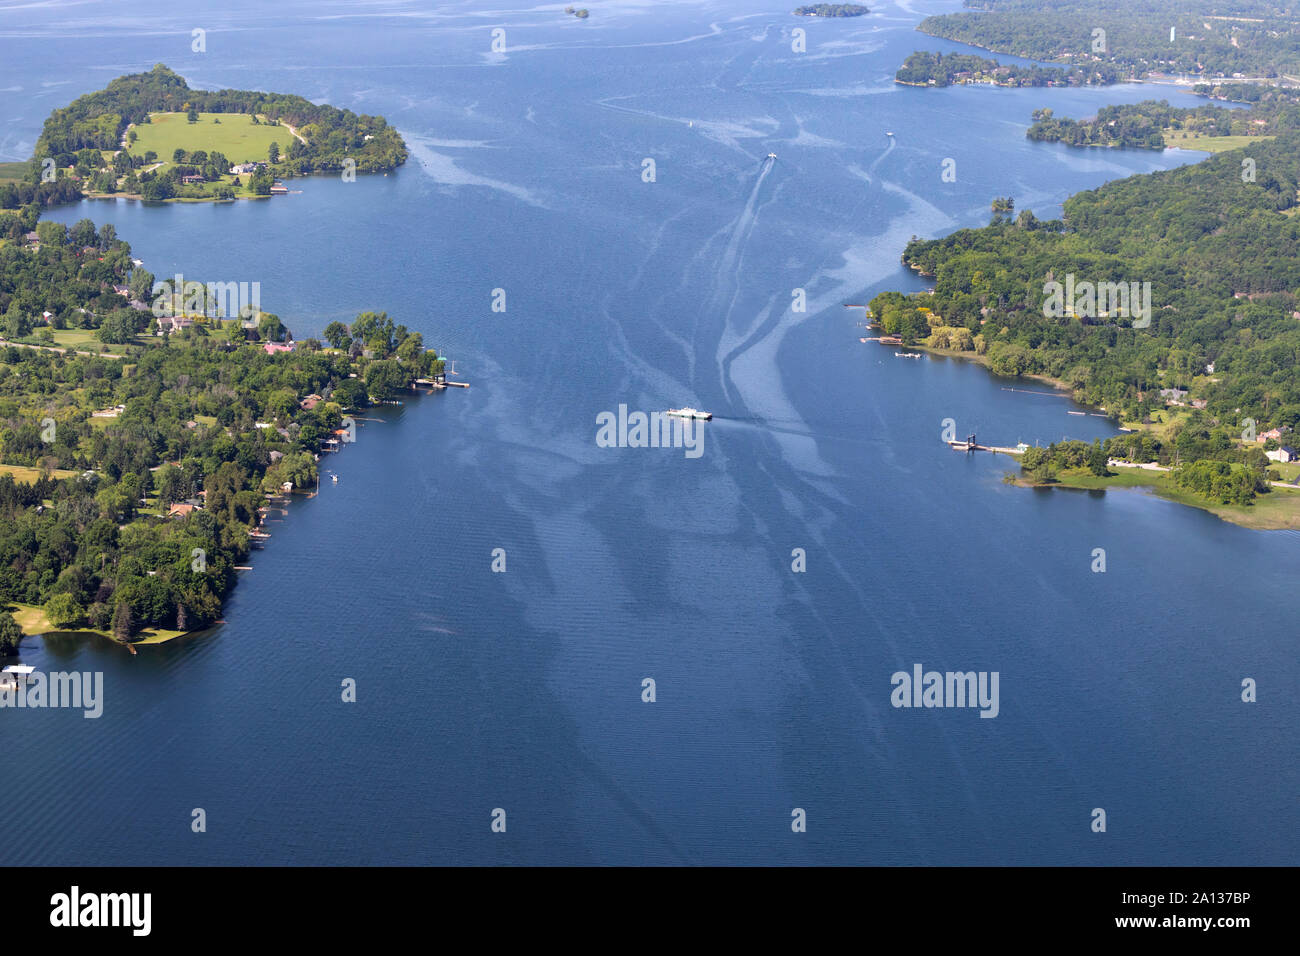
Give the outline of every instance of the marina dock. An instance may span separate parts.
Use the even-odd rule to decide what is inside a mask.
[[[989,446],[982,445],[972,440],[966,441],[954,441],[947,442],[953,450],[965,452],[982,451],[1017,456],[1023,454],[1027,447]]]

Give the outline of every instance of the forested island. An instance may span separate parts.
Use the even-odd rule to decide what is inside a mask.
[[[404,141],[383,117],[362,115],[286,94],[232,90],[192,90],[180,76],[160,63],[149,72],[118,77],[103,90],[80,97],[48,117],[21,182],[0,187],[0,208],[14,209],[31,202],[47,205],[88,196],[124,195],[153,201],[234,199],[272,195],[277,179],[341,171],[364,173],[393,170],[408,158]]]
[[[1215,0],[965,0],[966,12],[927,17],[917,28],[924,33],[1023,58],[1070,64],[1105,62],[1117,67],[1126,77],[1139,78],[1152,73],[1176,73],[1218,77],[1247,76],[1270,77],[1300,73],[1300,6],[1293,0],[1237,0],[1229,16]]]
[[[883,293],[869,303],[874,322],[904,343],[977,359],[999,375],[1044,377],[1070,390],[1077,401],[1099,407],[1135,431],[1110,439],[1089,462],[1104,456],[1154,468],[1117,468],[1091,477],[1097,482],[1168,485],[1170,495],[1211,508],[1233,520],[1270,527],[1300,527],[1300,491],[1274,486],[1271,481],[1294,481],[1300,471],[1286,446],[1300,422],[1300,132],[1287,132],[1242,150],[1220,153],[1196,165],[1119,180],[1069,198],[1060,221],[1044,221],[1002,199],[989,227],[961,230],[941,239],[913,239],[904,250],[903,262],[934,280],[934,290],[917,294]],[[1056,481],[1081,466],[1078,454],[1050,452],[1046,460],[1029,457],[1026,476]],[[1145,323],[1137,323],[1137,299],[1144,299]],[[1061,287],[1074,290],[1061,309]]]
[[[870,12],[866,6],[851,4],[834,4],[823,3],[812,5],[800,6],[793,11],[794,15],[800,16],[833,17],[837,18],[862,16]]]
[[[0,652],[12,652],[20,635],[13,617],[30,633],[87,628],[123,642],[161,640],[214,623],[254,540],[267,495],[309,491],[318,483],[318,455],[352,439],[344,414],[407,393],[415,379],[441,376],[443,361],[414,333],[382,313],[363,313],[349,326],[331,322],[323,341],[295,341],[278,316],[248,308],[232,318],[222,314],[220,285],[183,279],[160,286],[111,227],[83,220],[70,227],[38,219],[39,206],[31,204],[0,214],[0,558]]]
[[[1077,121],[1055,116],[1051,109],[1035,110],[1027,136],[1034,140],[1065,143],[1074,146],[1109,146],[1160,150],[1170,146],[1216,151],[1245,145],[1253,139],[1300,129],[1300,90],[1239,83],[1229,88],[1197,87],[1198,92],[1224,99],[1232,95],[1252,104],[1251,110],[1231,109],[1211,104],[1194,107],[1174,107],[1164,100],[1107,106],[1099,110],[1096,116]]]
[[[1007,87],[1037,87],[1103,85],[1117,82],[1120,78],[1120,70],[1105,63],[1067,69],[1054,67],[1004,65],[995,60],[975,55],[918,51],[908,56],[896,74],[895,81],[903,85],[944,87],[955,85],[991,85]]]

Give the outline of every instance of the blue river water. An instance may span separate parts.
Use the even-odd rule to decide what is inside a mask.
[[[57,710],[0,712],[4,800],[16,838],[0,842],[3,864],[805,864],[1294,864],[1300,861],[1296,618],[1297,534],[1246,530],[1140,492],[1036,492],[1003,485],[1007,459],[954,454],[940,439],[944,418],[997,444],[1106,436],[1114,427],[1039,385],[998,379],[968,362],[894,359],[893,349],[860,343],[861,303],[881,290],[925,288],[898,260],[907,239],[986,223],[994,195],[1051,218],[1068,195],[1118,177],[1198,161],[1198,152],[1076,151],[1024,138],[1033,108],[1082,117],[1103,104],[1186,94],[1136,85],[1097,90],[910,89],[891,82],[911,50],[959,48],[914,32],[920,18],[958,3],[875,3],[865,19],[794,20],[788,0],[603,3],[581,22],[555,4],[335,2],[92,5],[53,0],[0,17],[0,161],[27,158],[47,112],[119,75],[165,62],[197,87],[269,88],[388,117],[408,139],[411,161],[391,175],[293,180],[289,197],[215,205],[89,201],[50,212],[50,219],[110,221],[156,275],[261,282],[262,301],[302,339],[366,309],[384,309],[450,358],[470,385],[366,415],[357,443],[324,464],[340,477],[276,522],[214,630],[132,655],[103,640],[28,638],[21,660],[42,669],[104,672],[104,716]],[[595,417],[623,405],[648,412],[688,404],[715,412],[698,459],[675,448],[599,448]],[[999,672],[999,712],[891,707],[892,673],[924,669]],[[1241,702],[1242,679],[1258,681],[1259,703]],[[1093,808],[1107,811],[1107,832],[1091,831]],[[793,28],[806,29],[807,51],[792,51]],[[193,809],[206,811],[207,832],[191,831]]]

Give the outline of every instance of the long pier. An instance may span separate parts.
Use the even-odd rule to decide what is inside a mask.
[[[434,390],[441,390],[447,387],[457,387],[466,388],[470,387],[468,382],[459,382],[443,380],[439,381],[426,379],[416,379],[412,385],[412,389],[427,388]]]
[[[983,451],[997,454],[998,453],[1014,456],[1022,455],[1022,450],[1016,447],[996,446],[987,446],[974,442],[953,440],[947,443],[955,450],[964,452]]]

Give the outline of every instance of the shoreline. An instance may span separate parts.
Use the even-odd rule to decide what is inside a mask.
[[[1187,88],[1187,92],[1193,92],[1191,87],[1198,83],[1220,82],[1226,84],[1262,84],[1285,88],[1289,82],[1283,77],[1248,77],[1199,75],[1193,80],[1183,81],[1171,78],[1167,74],[1156,72],[1137,77],[1131,76],[1122,78],[1119,82],[1142,83]],[[1045,60],[1028,54],[998,49],[924,30],[919,22],[914,31],[935,39],[940,39],[997,55],[1013,57],[1035,64],[1049,64],[1054,67],[1063,67],[1077,65],[1068,60]],[[1116,84],[1101,84],[1109,87]]]
[[[1225,522],[1255,531],[1300,530],[1300,495],[1300,490],[1272,490],[1266,495],[1257,497],[1251,506],[1225,505],[1203,500],[1170,484],[1167,473],[1138,468],[1128,468],[1105,477],[1088,474],[1065,474],[1049,482],[1038,482],[1025,476],[1008,474],[1003,481],[1017,487],[1043,490],[1098,491],[1144,489],[1158,499],[1208,512]]]
[[[206,627],[183,631],[163,628],[143,628],[137,633],[144,636],[125,641],[119,640],[110,632],[86,626],[61,628],[54,627],[46,617],[42,606],[16,602],[5,602],[0,608],[11,607],[13,615],[23,632],[23,638],[41,638],[55,634],[83,637],[98,637],[125,648],[133,655],[137,646],[155,646],[169,643],[179,639],[208,632],[227,622],[221,618]],[[318,466],[317,490],[297,490],[265,496],[265,504],[288,495],[289,501],[280,502],[282,506],[290,504],[295,495],[308,500],[319,495],[320,471]],[[245,559],[251,566],[236,566],[235,571],[252,570],[254,548],[250,545],[249,552]],[[417,396],[422,396],[425,391],[412,385],[411,391]],[[354,420],[369,421],[354,413]],[[340,449],[333,452],[321,452],[317,454],[338,454]],[[428,388],[429,395],[437,390]],[[237,579],[231,591],[239,585]],[[21,649],[13,656],[20,657]],[[323,458],[317,461],[319,467]]]
[[[1016,487],[1049,490],[1105,491],[1112,489],[1148,489],[1157,498],[1211,513],[1225,522],[1252,530],[1300,530],[1300,488],[1294,490],[1271,483],[1271,491],[1257,497],[1251,506],[1224,505],[1199,498],[1172,485],[1168,479],[1169,472],[1134,467],[1120,469],[1105,477],[1092,475],[1066,473],[1049,482],[1037,482],[1023,472],[1006,474],[1003,481]],[[999,377],[989,369],[986,357],[975,353],[933,348],[919,344],[899,347],[916,350],[930,355],[966,360],[983,367],[990,376]],[[1013,380],[1032,380],[1051,386],[1082,407],[1101,409],[1075,400],[1067,383],[1041,375],[1021,375]],[[1127,425],[1106,415],[1107,419],[1115,423],[1117,428],[1130,428],[1130,433],[1147,432],[1149,428],[1138,423]],[[1020,456],[1005,452],[997,452],[1013,459],[1018,463]]]

